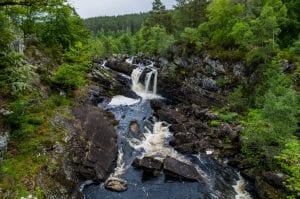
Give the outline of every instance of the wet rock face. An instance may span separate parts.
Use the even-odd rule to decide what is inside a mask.
[[[115,161],[117,157],[117,139],[115,129],[102,111],[98,108],[86,105],[71,109],[75,117],[75,120],[69,122],[69,130],[73,133],[67,147],[68,151],[67,158],[68,165],[71,169],[71,177],[77,181],[93,180],[95,182],[103,182],[112,170]]]
[[[175,159],[171,157],[167,157],[164,161],[164,167],[163,165],[164,170],[167,174],[173,178],[176,178],[182,180],[194,181],[198,181],[202,179],[201,175],[198,172],[194,167],[190,165]]]

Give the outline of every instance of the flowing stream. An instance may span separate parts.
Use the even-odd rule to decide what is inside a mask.
[[[172,133],[168,130],[170,125],[163,121],[159,121],[152,115],[153,111],[150,105],[150,100],[155,99],[164,99],[157,94],[157,84],[158,72],[152,61],[149,65],[145,66],[141,64],[137,64],[131,75],[129,80],[132,84],[132,90],[141,98],[135,99],[124,96],[115,96],[109,101],[98,104],[103,108],[113,113],[119,122],[116,128],[118,135],[118,141],[119,153],[116,167],[114,171],[110,176],[108,180],[114,179],[128,183],[128,190],[124,192],[115,192],[105,189],[104,184],[86,186],[83,190],[86,199],[93,199],[97,198],[102,199],[119,199],[123,198],[136,199],[144,198],[175,199],[208,199],[212,198],[229,199],[251,199],[250,195],[244,190],[244,181],[237,171],[230,167],[219,163],[206,154],[192,155],[183,155],[174,150],[168,143],[172,137]],[[158,177],[149,178],[143,175],[143,171],[134,169],[131,165],[136,158],[149,157],[153,157],[159,160],[163,160],[169,156],[187,164],[192,165],[203,178],[203,180],[196,182],[177,181],[173,179],[167,179],[162,170]],[[136,123],[139,130],[138,137],[129,133],[129,127],[133,122]],[[125,62],[132,64],[134,58],[130,58]]]

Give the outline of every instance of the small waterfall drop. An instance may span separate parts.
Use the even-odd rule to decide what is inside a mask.
[[[157,95],[157,83],[158,73],[157,69],[152,66],[152,64],[146,67],[140,66],[133,70],[131,75],[132,83],[132,89],[135,93],[143,98],[148,99],[152,99],[159,98],[161,97]],[[147,68],[147,72],[150,68],[150,71],[146,73],[144,83],[144,85],[142,84],[140,79],[142,75]]]
[[[241,176],[239,172],[238,174],[239,180],[235,183],[237,184],[233,186],[234,189],[237,194],[236,193],[235,199],[250,199],[252,198],[249,194],[245,189],[245,181],[242,176]]]
[[[144,70],[144,68],[140,67],[137,68],[133,70],[131,75],[132,83],[132,90],[138,94],[143,92],[144,88],[144,87],[139,81],[142,74]]]
[[[153,94],[156,95],[157,93],[157,82],[158,74],[157,69],[154,73],[154,79],[153,90]]]
[[[108,61],[107,60],[103,60],[102,65],[101,63],[101,68],[108,69],[109,69],[106,65]]]
[[[133,64],[134,56],[131,57],[126,59],[125,62],[129,64]]]

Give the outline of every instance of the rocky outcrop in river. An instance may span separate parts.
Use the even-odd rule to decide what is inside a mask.
[[[71,166],[71,175],[73,179],[78,179],[78,181],[92,180],[95,182],[104,182],[112,170],[117,157],[116,133],[113,126],[103,112],[98,108],[90,106],[80,106],[72,109],[72,113],[74,114],[75,120],[71,121],[72,126],[70,130],[72,132],[70,140],[67,147],[67,161],[70,168]]]

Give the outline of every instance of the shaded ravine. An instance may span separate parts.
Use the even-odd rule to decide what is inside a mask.
[[[102,102],[99,106],[114,114],[119,123],[116,127],[118,135],[118,140],[119,152],[117,164],[115,170],[106,181],[115,180],[126,183],[128,187],[127,191],[123,192],[114,192],[106,189],[103,183],[99,185],[90,185],[85,187],[83,191],[86,199],[99,198],[201,198],[205,199],[214,198],[236,198],[245,199],[252,198],[243,189],[244,184],[243,180],[235,170],[225,164],[221,164],[205,154],[193,155],[183,155],[177,152],[168,144],[172,136],[167,123],[162,121],[158,121],[152,116],[153,112],[150,105],[150,100],[155,99],[165,100],[156,94],[157,86],[158,72],[152,61],[147,67],[142,64],[137,64],[131,75],[132,86],[132,90],[141,98],[135,99],[124,96],[116,96],[110,100]],[[136,158],[151,157],[163,161],[168,156],[193,166],[202,177],[201,181],[195,182],[180,181],[168,178],[162,170],[157,177],[150,178],[143,175],[143,171],[135,169],[131,165]],[[130,132],[130,125],[136,122],[137,134]],[[132,64],[134,58],[126,59],[127,63]],[[106,67],[104,62],[103,67]]]

